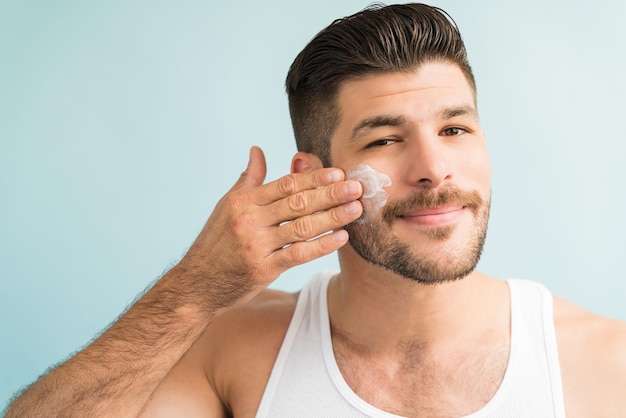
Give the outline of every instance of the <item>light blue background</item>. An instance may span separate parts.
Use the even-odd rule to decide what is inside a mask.
[[[271,1],[126,1],[0,0],[0,409],[14,392],[91,339],[118,315],[137,294],[180,258],[201,228],[212,207],[245,168],[249,146],[259,144],[267,153],[270,180],[287,173],[294,147],[283,86],[285,74],[293,58],[315,33],[335,18],[356,12],[368,3],[361,0]],[[478,84],[480,109],[493,161],[493,208],[488,240],[480,270],[494,276],[531,278],[544,283],[556,293],[600,314],[626,319],[623,265],[625,234],[625,103],[626,31],[623,24],[624,2],[600,0],[593,3],[570,0],[508,2],[496,1],[435,1],[453,16],[463,31]],[[295,291],[316,269],[337,267],[334,255],[287,272],[274,286]]]

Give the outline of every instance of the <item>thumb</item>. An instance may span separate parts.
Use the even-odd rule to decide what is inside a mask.
[[[247,168],[241,175],[239,179],[233,188],[234,189],[256,187],[262,185],[265,179],[266,173],[266,160],[263,151],[258,146],[253,146],[250,150],[249,160]]]

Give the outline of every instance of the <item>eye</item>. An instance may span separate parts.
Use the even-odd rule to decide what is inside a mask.
[[[381,147],[389,145],[398,142],[398,140],[391,138],[384,138],[372,142],[367,145],[366,148],[370,148]]]
[[[468,130],[460,127],[448,127],[450,128],[446,128],[440,133],[446,136],[458,136],[468,132]]]

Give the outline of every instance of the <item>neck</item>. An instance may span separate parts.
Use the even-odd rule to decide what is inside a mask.
[[[503,332],[509,332],[509,301],[506,283],[488,277],[475,271],[458,280],[440,284],[421,284],[372,265],[360,257],[347,245],[340,253],[341,274],[334,278],[329,287],[329,312],[334,334],[372,352],[391,351],[402,345],[435,349],[451,344],[457,344],[462,341],[501,337]]]

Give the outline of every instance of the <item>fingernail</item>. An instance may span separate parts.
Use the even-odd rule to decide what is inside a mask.
[[[347,204],[345,209],[348,214],[353,215],[359,213],[360,209],[360,203],[356,201],[354,201]]]
[[[337,182],[342,180],[343,178],[343,173],[339,170],[333,170],[328,173],[327,177],[330,182]]]
[[[359,184],[355,181],[351,181],[347,183],[346,184],[344,190],[346,194],[353,195],[351,194],[356,194],[358,191]]]
[[[333,237],[336,242],[342,242],[348,239],[346,230],[338,230],[333,233]]]

